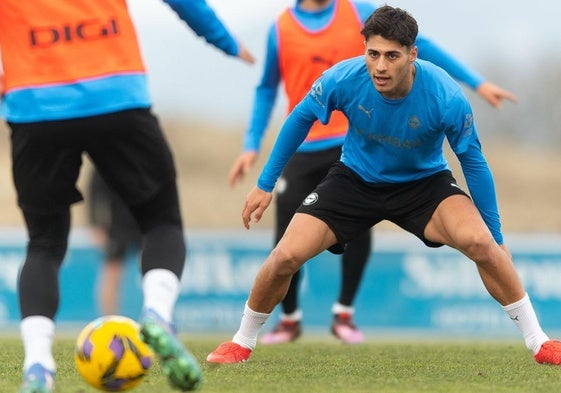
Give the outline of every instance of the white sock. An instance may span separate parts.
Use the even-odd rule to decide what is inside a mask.
[[[143,277],[142,284],[144,300],[143,301],[143,310],[152,309],[167,322],[171,322],[173,318],[173,312],[179,293],[179,279],[174,273],[169,270],[163,269],[151,269]]]
[[[293,312],[288,314],[282,313],[281,314],[281,320],[288,321],[296,322],[300,322],[303,318],[303,314],[302,310],[298,309]]]
[[[332,313],[335,314],[343,314],[341,313],[353,315],[354,313],[354,307],[352,306],[346,306],[338,302],[333,304],[332,309]]]
[[[250,309],[246,302],[239,329],[233,337],[232,341],[248,349],[252,350],[256,347],[257,339],[260,330],[271,314],[256,312]]]
[[[55,328],[55,324],[53,320],[43,316],[30,316],[23,319],[20,324],[20,330],[25,353],[23,367],[26,370],[35,363],[39,363],[50,371],[56,371],[56,367],[52,352],[52,346],[54,338]]]
[[[510,318],[521,332],[524,338],[526,346],[534,355],[538,353],[543,343],[549,340],[549,338],[543,331],[539,323],[531,302],[527,293],[522,299],[512,304],[502,307],[504,311],[508,314]]]

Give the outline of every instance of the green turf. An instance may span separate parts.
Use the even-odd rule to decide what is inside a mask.
[[[403,342],[373,338],[363,345],[351,346],[341,344],[330,338],[319,340],[302,340],[295,343],[272,346],[259,345],[248,363],[216,366],[207,364],[203,359],[221,342],[221,338],[184,339],[194,355],[201,361],[205,376],[202,392],[241,392],[245,393],[282,392],[328,393],[333,392],[379,392],[420,393],[509,392],[561,393],[561,367],[537,365],[521,341],[482,341],[422,340],[418,342],[410,339]],[[57,339],[54,349],[58,367],[56,393],[93,393],[97,391],[84,383],[75,369],[73,361],[73,339]],[[20,383],[22,352],[20,341],[15,338],[0,338],[0,392],[16,393]],[[156,363],[143,383],[132,392],[138,393],[171,392]]]

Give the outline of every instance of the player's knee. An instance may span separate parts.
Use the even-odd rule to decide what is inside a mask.
[[[179,201],[177,189],[175,182],[170,182],[161,188],[151,199],[140,205],[131,207],[131,211],[137,220],[142,232],[145,233],[151,229],[160,226],[175,226],[182,229],[182,220],[180,212]]]
[[[284,276],[288,275],[292,276],[295,272],[299,270],[302,264],[291,251],[287,248],[281,245],[277,245],[271,252],[270,257],[273,263],[274,271],[277,275],[281,275]]]
[[[31,211],[24,211],[24,216],[26,220],[28,228],[29,238],[27,249],[27,263],[33,264],[36,261],[41,261],[58,265],[62,263],[64,257],[67,249],[68,237],[70,221],[69,212],[65,211],[50,213],[39,213]]]
[[[464,244],[462,248],[465,254],[471,259],[477,263],[483,263],[484,261],[488,261],[493,249],[496,245],[492,237],[487,233],[472,233],[469,237],[464,240]]]

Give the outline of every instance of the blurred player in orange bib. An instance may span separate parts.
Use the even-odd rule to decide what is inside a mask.
[[[119,195],[130,210],[142,233],[141,267],[143,278],[143,313],[140,321],[142,338],[160,358],[160,364],[172,387],[185,391],[197,389],[201,385],[202,373],[198,362],[175,336],[172,318],[185,261],[186,251],[173,158],[156,117],[152,115],[145,70],[135,32],[125,0],[39,0],[35,1],[1,0],[0,5],[0,46],[4,75],[4,94],[0,109],[11,130],[13,176],[20,208],[24,217],[29,237],[26,259],[21,269],[18,288],[21,316],[21,334],[24,347],[23,382],[20,393],[49,393],[54,390],[55,364],[51,349],[54,337],[55,319],[59,304],[59,270],[66,252],[70,223],[70,206],[83,198],[76,186],[83,154],[87,154],[104,180]],[[253,63],[253,56],[243,45],[235,40],[204,0],[164,0],[195,32],[228,55]]]

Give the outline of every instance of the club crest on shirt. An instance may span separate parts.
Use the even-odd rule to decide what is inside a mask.
[[[319,197],[317,193],[314,192],[310,194],[304,199],[303,204],[307,206],[316,203],[319,198]]]
[[[420,127],[421,126],[421,122],[419,118],[415,115],[413,115],[409,117],[408,122],[408,126],[412,129],[416,129]]]

